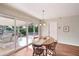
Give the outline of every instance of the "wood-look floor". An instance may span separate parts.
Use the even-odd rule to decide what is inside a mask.
[[[60,44],[57,44],[56,49],[56,55],[59,56],[79,56],[79,46],[75,46],[63,44],[58,43]],[[10,55],[13,56],[32,56],[32,52],[33,52],[32,48],[28,47],[29,48],[25,48],[20,51],[18,51],[17,53]]]
[[[63,44],[57,44],[56,51],[58,56],[79,56],[79,46],[75,46]]]

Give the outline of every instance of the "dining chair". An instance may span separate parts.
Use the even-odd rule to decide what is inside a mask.
[[[44,50],[42,46],[43,45],[37,45],[33,44],[32,47],[33,45],[33,56],[38,56],[36,55],[40,56],[43,55],[44,57]]]
[[[56,41],[52,43],[47,46],[47,50],[49,50],[47,52],[48,54],[54,56],[52,55],[56,55],[56,49],[57,41]]]

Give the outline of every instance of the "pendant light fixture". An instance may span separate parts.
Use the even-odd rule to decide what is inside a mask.
[[[39,25],[42,26],[46,26],[45,17],[44,19],[45,14],[45,10],[42,10],[43,15],[43,19],[41,20]]]

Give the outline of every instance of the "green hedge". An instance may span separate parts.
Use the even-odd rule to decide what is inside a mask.
[[[31,33],[33,32],[33,27],[35,27],[35,32],[38,32],[38,27],[36,27],[32,25],[28,27],[28,32]],[[26,28],[23,28],[21,25],[19,28],[20,32],[19,30],[20,34],[25,35],[26,35]],[[7,26],[6,25],[6,30],[11,31],[13,31],[14,27],[15,26],[11,26],[13,27],[11,28]],[[16,32],[18,32],[18,27],[16,27]],[[12,30],[12,28],[13,28],[13,29]]]

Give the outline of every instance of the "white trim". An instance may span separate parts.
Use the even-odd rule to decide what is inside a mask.
[[[28,25],[26,25],[26,45],[29,45],[28,44]],[[26,51],[28,51],[28,48],[26,48]],[[27,47],[28,47],[29,46],[27,46]]]
[[[79,46],[79,45],[75,44],[71,44],[63,42],[59,42],[57,43],[62,43],[63,44],[75,46]]]
[[[17,41],[16,32],[16,18],[14,21],[14,30],[15,42],[14,41],[15,48],[16,50],[16,39]]]

